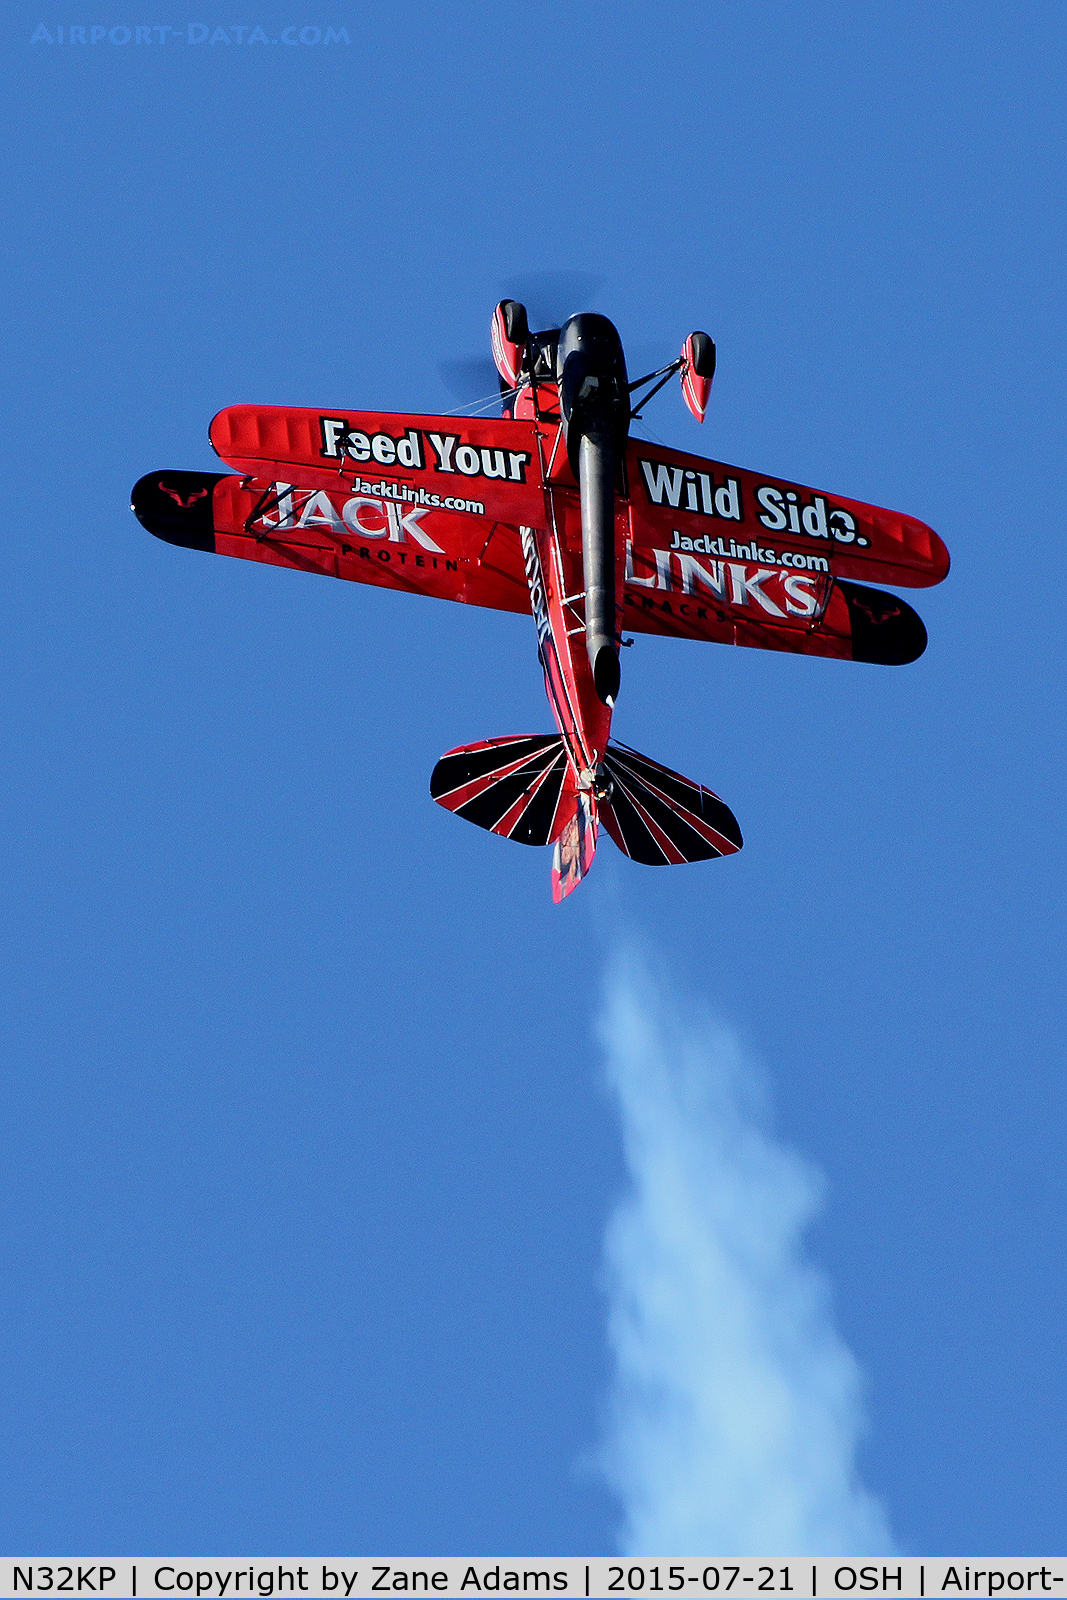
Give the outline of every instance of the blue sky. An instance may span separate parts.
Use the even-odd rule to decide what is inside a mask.
[[[345,8],[49,11],[16,0],[3,27],[9,134],[3,156],[7,554],[0,591],[0,1264],[0,1545],[11,1551],[562,1553],[611,1549],[620,1508],[592,1468],[611,1378],[603,1289],[604,1227],[627,1180],[595,1022],[618,941],[644,946],[681,1006],[715,1013],[769,1074],[778,1134],[827,1178],[809,1253],[833,1288],[836,1325],[863,1372],[869,1429],[859,1466],[905,1550],[1053,1551],[1064,1537],[1064,1057],[1063,598],[1063,19],[1053,5],[713,5]],[[468,829],[428,800],[428,772],[445,748],[496,734],[549,731],[531,623],[171,549],[145,535],[127,510],[130,485],[153,467],[213,468],[207,421],[235,401],[436,410],[453,404],[437,363],[487,351],[491,305],[524,273],[587,271],[629,348],[670,357],[693,326],[713,333],[720,363],[703,431],[669,391],[647,418],[665,442],[921,516],[953,552],[950,580],[914,598],[932,639],[919,664],[894,670],[647,639],[627,653],[617,736],[722,793],[743,826],[747,848],[733,860],[660,873],[628,866],[606,841],[589,882],[560,910],[549,902],[546,858]],[[347,27],[352,45],[29,44],[37,26],[174,24]]]

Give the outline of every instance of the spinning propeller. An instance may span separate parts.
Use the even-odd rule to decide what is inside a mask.
[[[492,364],[481,356],[439,363],[439,370],[449,389],[467,404],[481,407],[494,404],[498,393],[517,388],[532,369],[536,380],[555,381],[558,335],[569,317],[562,319],[546,315],[551,305],[554,310],[595,296],[600,281],[589,274],[570,272],[549,272],[526,275],[511,286],[516,296],[498,301],[491,324]],[[639,418],[642,408],[676,372],[681,376],[684,402],[698,423],[705,419],[715,367],[715,345],[708,334],[697,330],[685,340],[679,358],[628,384],[631,394],[649,384],[653,386],[631,405],[631,419]]]
[[[571,313],[595,300],[605,280],[591,273],[574,270],[551,270],[520,273],[499,286],[502,292],[526,309],[528,327],[533,333],[556,332]],[[462,404],[476,404],[483,400],[496,400],[500,387],[498,370],[490,358],[472,355],[438,362],[438,371],[450,393]]]

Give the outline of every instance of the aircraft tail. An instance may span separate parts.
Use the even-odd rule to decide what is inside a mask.
[[[560,736],[503,736],[451,750],[437,762],[430,780],[430,794],[440,805],[492,832],[529,845],[555,844],[552,872],[553,899],[558,903],[575,888],[591,867],[597,840],[597,813],[595,796],[578,789]]]
[[[728,807],[711,791],[624,746],[610,743],[603,761],[599,794],[579,787],[559,735],[500,737],[456,748],[440,758],[431,775],[430,792],[437,803],[491,832],[530,845],[554,844],[551,891],[557,904],[569,895],[588,872],[595,856],[600,821],[626,856],[648,865],[680,864],[734,853],[742,847],[740,828]]]

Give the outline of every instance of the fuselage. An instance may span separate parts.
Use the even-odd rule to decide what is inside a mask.
[[[524,555],[548,696],[568,752],[577,787],[595,800],[620,681],[619,653],[626,538],[625,515],[616,515],[616,496],[625,498],[624,457],[630,419],[630,401],[624,354],[617,331],[607,318],[586,312],[570,318],[556,334],[538,336],[528,364],[527,379],[514,396],[513,415],[553,423],[559,432],[541,464],[546,500],[546,529],[522,529]],[[552,436],[540,434],[542,453]]]

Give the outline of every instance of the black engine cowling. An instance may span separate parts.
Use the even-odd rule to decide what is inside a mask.
[[[631,409],[625,359],[617,330],[608,319],[592,312],[570,317],[560,331],[556,367],[562,422],[569,458],[580,487],[581,499],[586,646],[597,694],[604,703],[614,705],[620,682],[617,627],[614,495],[617,466],[624,454]]]

